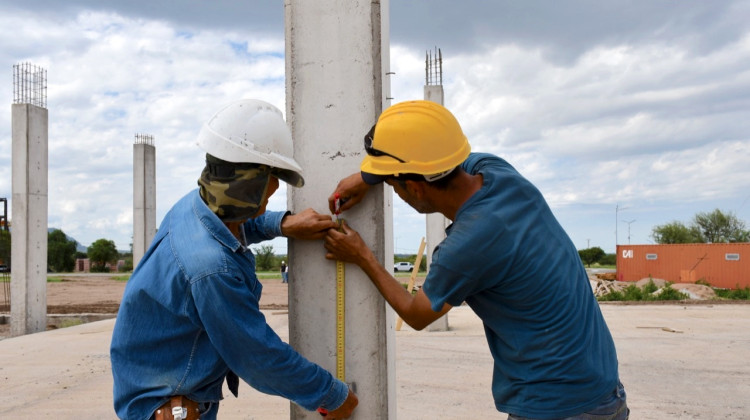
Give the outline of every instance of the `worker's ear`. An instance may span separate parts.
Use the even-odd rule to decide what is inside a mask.
[[[410,180],[406,180],[405,185],[407,192],[413,196],[419,199],[423,199],[424,198],[427,186],[425,182]]]

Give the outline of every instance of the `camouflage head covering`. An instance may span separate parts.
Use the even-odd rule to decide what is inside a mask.
[[[205,167],[198,182],[200,189],[200,195],[209,208],[224,222],[243,221],[256,216],[260,208],[268,187],[270,177],[273,169],[266,165],[251,163],[239,163],[227,162],[207,154]]]

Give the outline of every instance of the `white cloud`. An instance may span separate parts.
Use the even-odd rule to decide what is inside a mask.
[[[391,93],[396,102],[423,97],[425,52],[442,47],[446,106],[458,117],[475,150],[501,155],[539,187],[579,248],[587,238],[603,244],[614,242],[614,207],[619,203],[629,208],[624,216],[634,220],[633,237],[645,242],[650,226],[719,207],[750,221],[748,157],[750,124],[750,25],[746,20],[747,2],[728,2],[717,5],[685,0],[680,7],[646,2],[608,4],[573,1],[529,13],[525,2],[467,2],[456,9],[453,2],[413,2],[392,4]],[[260,97],[285,110],[283,23],[258,21],[281,15],[281,4],[250,12],[247,5],[222,3],[220,7],[174,13],[138,1],[105,3],[80,0],[30,12],[0,0],[0,64],[9,71],[14,63],[29,61],[48,69],[49,91],[50,222],[86,245],[101,237],[114,239],[120,249],[129,248],[132,232],[132,145],[135,132],[155,135],[158,222],[177,199],[195,186],[204,158],[193,142],[202,124],[219,105],[241,97]],[[425,220],[394,196],[397,248],[416,250]],[[0,112],[0,196],[10,196],[10,114]],[[270,200],[269,209],[280,210],[287,206],[283,188]],[[0,82],[0,102],[12,102],[12,85]]]

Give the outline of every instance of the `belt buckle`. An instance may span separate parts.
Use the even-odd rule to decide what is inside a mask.
[[[174,419],[175,420],[182,420],[187,419],[188,413],[187,414],[187,409],[184,407],[172,407],[172,415]]]

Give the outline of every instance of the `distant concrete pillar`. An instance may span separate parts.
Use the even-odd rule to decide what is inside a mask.
[[[383,89],[383,77],[388,71],[388,1],[285,0],[286,53],[286,114],[295,140],[295,158],[304,169],[306,184],[302,189],[289,188],[289,208],[297,212],[309,207],[329,215],[327,199],[340,179],[357,171],[364,154],[363,137],[377,119],[387,101],[387,88]],[[346,264],[346,381],[356,382],[361,401],[352,419],[396,419],[394,313],[362,271],[355,266]],[[336,360],[335,263],[324,259],[325,250],[321,241],[289,241],[290,286],[289,293],[290,344],[308,358],[334,373]],[[372,188],[366,200],[345,214],[346,219],[361,235],[384,265],[389,266],[393,262],[391,192],[383,185]],[[291,415],[292,419],[320,419],[319,414],[307,412],[292,404]]]
[[[156,233],[156,197],[155,148],[153,144],[153,135],[136,134],[133,150],[133,269],[135,269],[148,248]]]
[[[46,331],[47,305],[46,301],[48,189],[48,112],[46,108],[46,70],[27,64],[14,66],[15,99],[12,108],[12,194],[11,285],[11,335],[15,336]]]
[[[442,84],[442,58],[438,49],[434,58],[428,55],[426,59],[426,83],[424,87],[424,99],[435,102],[441,105],[444,105],[444,92]],[[433,252],[436,246],[446,238],[445,230],[450,223],[448,219],[440,213],[431,213],[426,215],[426,248],[427,250],[426,263],[428,274],[431,265]],[[448,320],[448,315],[447,313],[426,327],[426,331],[446,331],[449,329]]]

